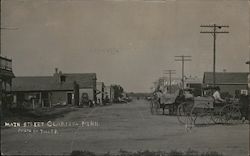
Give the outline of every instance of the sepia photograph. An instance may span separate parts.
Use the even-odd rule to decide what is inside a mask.
[[[250,156],[250,53],[250,0],[0,0],[1,17],[0,30],[0,86],[1,156],[54,156],[198,156]]]

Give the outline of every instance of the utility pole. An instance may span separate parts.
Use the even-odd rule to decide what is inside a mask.
[[[181,61],[182,63],[182,87],[184,90],[184,62],[187,61],[191,61],[191,58],[190,60],[191,56],[186,56],[182,55],[180,56],[174,56],[179,59],[175,59],[175,61]]]
[[[172,84],[171,77],[172,79],[172,74],[176,74],[175,71],[176,70],[164,70],[164,74],[169,74],[169,78],[170,84],[169,89],[170,87],[169,91],[171,95],[172,86],[171,82]]]
[[[212,31],[202,31],[199,33],[207,33],[212,34],[213,38],[213,86],[215,86],[216,82],[215,71],[216,71],[215,67],[216,69],[216,34],[223,33],[221,34],[226,33],[230,33],[227,31],[216,31],[219,29],[225,28],[229,28],[229,26],[227,25],[218,25],[214,24],[212,25],[202,25],[199,27],[204,28],[204,27],[207,28],[213,28]]]

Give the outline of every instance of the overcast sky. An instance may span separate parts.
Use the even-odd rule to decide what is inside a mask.
[[[56,66],[63,72],[74,73],[96,72],[98,81],[102,81],[107,84],[116,83],[120,84],[124,87],[126,91],[149,91],[153,81],[162,76],[164,69],[175,69],[177,72],[176,76],[181,76],[181,63],[174,61],[174,55],[192,55],[192,62],[187,62],[185,71],[186,75],[198,76],[201,77],[204,71],[212,71],[213,45],[212,35],[208,34],[200,34],[200,30],[210,30],[200,28],[200,24],[218,24],[229,25],[229,34],[220,34],[217,38],[217,62],[216,71],[223,71],[224,68],[229,72],[244,72],[248,71],[248,66],[244,64],[249,58],[249,5],[247,0],[161,0],[154,1],[150,0],[40,0],[2,0],[1,27],[18,28],[11,30],[1,29],[1,51],[3,56],[7,56],[13,59],[13,69],[16,76],[29,76],[52,75]]]

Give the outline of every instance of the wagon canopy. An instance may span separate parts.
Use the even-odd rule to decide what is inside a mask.
[[[160,100],[161,104],[173,104],[174,103],[176,99],[179,94],[179,90],[178,90],[176,91],[174,92],[176,93],[171,94],[167,92],[162,92],[164,93],[160,96]]]

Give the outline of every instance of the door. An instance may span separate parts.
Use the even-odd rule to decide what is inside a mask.
[[[72,93],[67,93],[67,104],[72,104]]]

